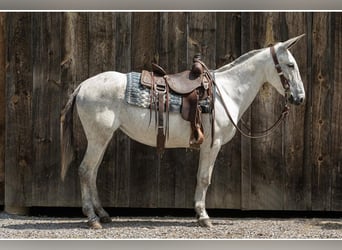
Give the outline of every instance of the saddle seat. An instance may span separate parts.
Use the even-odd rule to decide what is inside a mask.
[[[164,85],[166,81],[170,89],[176,93],[181,94],[188,94],[198,88],[202,86],[203,77],[202,75],[198,76],[195,75],[189,70],[174,74],[170,74],[160,75],[159,72],[153,71],[153,75],[149,72],[143,69],[142,74],[142,84],[150,88],[154,82],[159,85]]]
[[[203,143],[204,139],[203,128],[201,120],[201,109],[199,105],[199,101],[212,96],[212,91],[211,87],[212,81],[208,72],[204,73],[203,63],[194,59],[193,69],[174,74],[167,74],[163,68],[156,64],[152,63],[152,72],[143,70],[141,74],[141,84],[151,89],[151,100],[150,107],[155,109],[156,115],[156,124],[158,128],[157,141],[157,148],[158,152],[162,152],[165,145],[166,134],[168,134],[168,119],[169,91],[171,91],[182,96],[182,103],[181,114],[183,119],[190,122],[191,128],[191,134],[189,143],[191,148],[198,148]],[[164,122],[164,112],[167,112],[166,121],[166,125]]]

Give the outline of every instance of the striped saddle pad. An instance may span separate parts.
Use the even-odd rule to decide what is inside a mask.
[[[150,109],[150,88],[143,86],[140,82],[141,77],[141,73],[135,72],[127,73],[127,84],[125,94],[125,99],[128,104],[134,105],[143,108]],[[182,104],[182,96],[173,92],[174,91],[170,90],[170,95],[169,108],[170,112],[176,112],[180,113]],[[203,113],[210,113],[211,109],[208,100],[204,100],[199,102]]]

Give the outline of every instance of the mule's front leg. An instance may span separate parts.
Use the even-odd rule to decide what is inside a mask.
[[[213,145],[213,148],[202,148],[200,154],[200,158],[198,171],[197,176],[197,182],[195,194],[195,212],[196,210],[199,225],[203,227],[211,227],[212,225],[209,217],[206,210],[205,205],[206,196],[207,190],[211,182],[211,178],[214,165],[217,155],[220,149],[220,145]]]
[[[201,181],[198,177],[195,195],[195,210],[196,212],[199,225],[203,227],[210,227],[213,225],[212,224],[206,210],[205,205],[206,194],[209,184],[210,183],[203,180]]]

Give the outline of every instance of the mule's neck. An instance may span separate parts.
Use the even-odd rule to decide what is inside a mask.
[[[238,121],[251,104],[262,86],[266,81],[266,67],[269,67],[271,58],[269,54],[269,50],[266,49],[227,70],[218,70],[215,74],[216,81],[223,93],[223,100],[226,104],[228,108],[232,113],[233,118]]]

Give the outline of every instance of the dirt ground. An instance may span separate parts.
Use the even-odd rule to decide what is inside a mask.
[[[113,239],[342,239],[342,219],[338,218],[232,218],[212,217],[213,228],[203,228],[198,226],[195,218],[189,217],[176,217],[166,216],[162,217],[150,216],[128,217],[124,216],[116,217],[112,217],[112,222],[108,224],[104,224],[104,228],[99,230],[92,230],[87,228],[86,218],[79,218],[35,216],[26,216],[10,215],[4,212],[0,212],[0,239]]]

